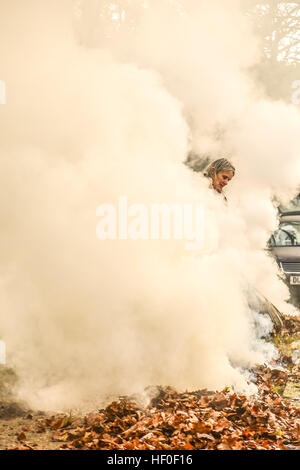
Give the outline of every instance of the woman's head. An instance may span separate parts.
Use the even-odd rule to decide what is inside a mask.
[[[235,174],[235,169],[233,165],[225,158],[220,159],[216,160],[209,165],[205,171],[204,175],[211,178],[213,187],[215,190],[221,193],[223,189],[233,177]]]

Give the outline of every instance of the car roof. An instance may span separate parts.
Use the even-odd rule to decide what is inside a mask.
[[[280,214],[280,221],[283,222],[300,222],[300,210],[290,210],[292,211],[287,211]]]

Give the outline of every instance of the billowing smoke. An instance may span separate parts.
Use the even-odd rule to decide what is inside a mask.
[[[0,173],[2,193],[0,245],[1,267],[0,333],[7,346],[9,364],[15,367],[20,378],[20,394],[33,406],[50,408],[80,406],[83,401],[110,394],[140,392],[148,385],[170,385],[182,389],[233,387],[237,390],[254,391],[243,371],[272,357],[272,349],[257,338],[271,329],[268,321],[261,319],[262,334],[255,334],[254,318],[247,305],[244,286],[253,284],[280,308],[289,313],[287,288],[279,279],[275,262],[263,251],[270,233],[276,226],[276,212],[271,201],[274,194],[286,199],[293,195],[300,180],[299,112],[296,107],[266,100],[246,73],[260,58],[259,46],[238,1],[159,0],[148,2],[131,1],[130,13],[135,25],[111,36],[98,26],[92,9],[102,2],[72,2],[68,0],[12,0],[1,5],[0,28],[0,70],[7,89],[7,104],[0,107]],[[98,240],[96,209],[102,203],[118,204],[119,196],[126,196],[129,204],[178,203],[201,203],[205,209],[204,242],[200,251],[188,251],[181,240]],[[230,155],[238,171],[228,191],[229,207],[211,191],[204,177],[190,171],[183,163],[191,150],[216,157]]]

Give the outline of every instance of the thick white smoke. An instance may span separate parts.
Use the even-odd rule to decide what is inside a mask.
[[[132,5],[132,15],[138,19],[134,32],[127,30],[110,39],[93,28],[86,1],[84,15],[73,24],[74,4],[68,0],[13,0],[1,6],[0,39],[1,78],[7,82],[7,104],[0,107],[1,185],[2,189],[0,247],[1,261],[0,332],[7,345],[9,362],[16,367],[21,380],[21,395],[34,406],[53,408],[79,406],[84,399],[107,394],[137,392],[149,385],[171,385],[181,388],[219,388],[229,385],[239,390],[253,390],[241,371],[270,356],[270,350],[254,340],[252,320],[244,293],[245,282],[251,282],[286,312],[287,288],[278,280],[275,264],[263,251],[269,234],[276,226],[276,213],[270,201],[274,191],[284,197],[291,196],[300,179],[298,130],[300,114],[295,107],[266,101],[247,76],[246,69],[259,60],[259,49],[246,18],[240,11],[238,1],[219,1],[207,2],[183,0],[174,8],[168,0],[154,1],[143,11]],[[120,195],[125,195],[130,203],[154,203],[201,202],[205,208],[205,240],[201,252],[187,252],[182,241],[100,241],[96,236],[96,208],[103,203],[117,203]],[[204,178],[191,172],[182,164],[191,149],[216,155],[231,154],[238,171],[229,193],[229,208],[210,190]]]

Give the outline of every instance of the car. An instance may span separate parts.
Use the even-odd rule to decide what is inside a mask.
[[[289,287],[292,301],[298,308],[300,304],[300,210],[289,210],[291,211],[282,212],[279,217],[279,227],[272,235],[268,243],[268,248],[276,260],[281,271],[283,279]]]

